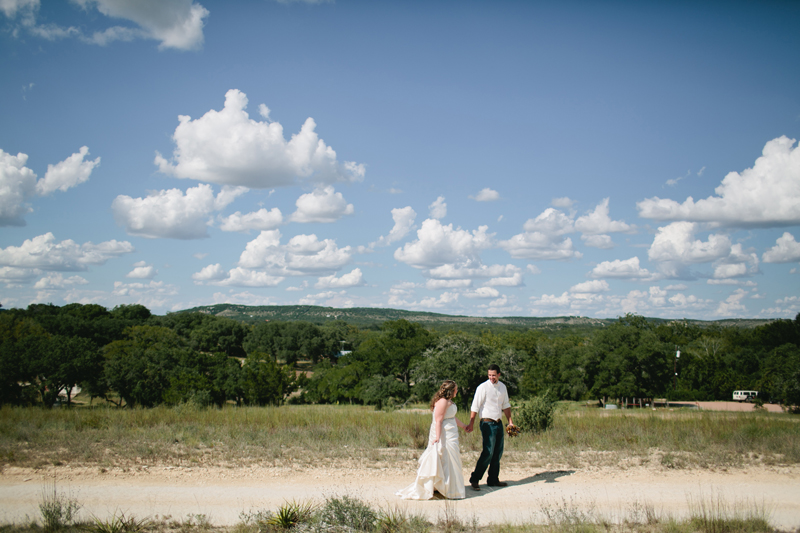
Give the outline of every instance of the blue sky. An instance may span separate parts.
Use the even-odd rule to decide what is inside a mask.
[[[121,0],[0,0],[0,303],[6,308],[42,303],[142,304],[158,313],[217,303],[386,307],[478,316],[618,316],[628,312],[665,318],[794,317],[800,310],[800,101],[800,2],[473,2]]]

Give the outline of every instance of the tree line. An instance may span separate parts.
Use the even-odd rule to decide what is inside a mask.
[[[467,404],[490,363],[499,363],[511,395],[520,399],[548,393],[553,398],[569,400],[666,397],[673,400],[730,400],[733,389],[759,390],[765,399],[796,406],[800,404],[800,314],[793,320],[779,320],[754,328],[700,326],[679,321],[657,323],[637,315],[625,315],[609,326],[589,332],[552,336],[540,330],[526,329],[440,332],[406,320],[386,321],[377,329],[362,329],[339,320],[319,325],[302,321],[269,321],[253,325],[204,313],[173,313],[158,317],[141,305],[122,305],[109,310],[96,304],[32,304],[28,308],[0,311],[0,404],[52,406],[58,401],[72,402],[71,392],[77,385],[92,398],[102,398],[122,406],[147,406],[193,402],[203,405],[278,405],[287,401],[303,403],[357,403],[386,407],[429,398],[444,378],[458,381],[462,406]]]

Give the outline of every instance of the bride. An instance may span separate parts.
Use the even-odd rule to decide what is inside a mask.
[[[433,498],[435,492],[448,499],[465,499],[465,487],[460,454],[458,428],[466,429],[466,425],[456,418],[457,407],[452,400],[457,396],[458,388],[453,380],[445,380],[431,400],[431,408],[433,412],[427,448],[420,458],[416,479],[412,484],[395,494],[405,499],[424,500]]]

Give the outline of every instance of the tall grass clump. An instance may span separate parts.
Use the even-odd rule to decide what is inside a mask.
[[[43,528],[45,532],[50,533],[61,531],[70,527],[74,526],[77,521],[77,516],[82,506],[75,498],[62,492],[58,492],[54,481],[52,487],[47,486],[42,489],[42,496],[39,507],[43,522]]]
[[[690,499],[689,503],[690,511],[690,517],[688,521],[695,530],[704,533],[770,533],[774,530],[769,523],[770,513],[765,504],[735,502],[732,504],[726,501],[719,495],[712,496],[707,498],[701,497],[697,500]]]

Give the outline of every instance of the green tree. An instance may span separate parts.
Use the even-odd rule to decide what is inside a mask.
[[[222,352],[231,357],[245,357],[246,353],[243,347],[243,341],[248,332],[248,328],[238,321],[223,317],[216,317],[205,315],[205,319],[188,333],[189,346],[194,350],[207,353]]]
[[[488,365],[494,363],[501,367],[501,380],[506,384],[510,395],[516,391],[526,357],[508,346],[497,353],[477,338],[460,333],[451,333],[440,338],[437,344],[424,352],[420,361],[413,369],[414,393],[422,400],[429,400],[445,379],[451,379],[457,382],[459,389],[459,394],[455,402],[465,409],[470,403],[478,385],[486,379]]]
[[[592,345],[599,358],[598,372],[591,390],[596,397],[605,396],[614,398],[629,397],[654,397],[663,395],[671,384],[674,351],[674,347],[661,341],[650,323],[642,317],[634,315],[627,315],[614,324],[596,334],[593,340]]]
[[[280,405],[289,395],[297,390],[305,382],[303,374],[297,375],[291,366],[280,366],[267,355],[256,352],[250,355],[243,365],[241,375],[244,404],[253,405]]]
[[[369,337],[361,343],[351,356],[352,360],[357,360],[363,362],[367,368],[369,375],[393,376],[408,385],[411,367],[422,358],[423,352],[434,344],[436,338],[420,324],[401,319],[396,321],[387,321],[382,324],[380,333]]]
[[[409,395],[409,388],[408,384],[392,376],[384,376],[377,374],[370,377],[363,379],[360,384],[360,399],[366,404],[371,405],[375,405],[377,409],[381,409],[385,406],[392,406],[403,402]]]
[[[365,365],[359,361],[350,362],[342,361],[336,366],[327,361],[323,361],[315,367],[314,372],[305,387],[305,399],[312,403],[322,403],[359,402],[361,398],[361,379],[367,375]]]
[[[105,378],[110,388],[117,392],[128,407],[138,405],[149,407],[162,403],[166,392],[170,387],[173,374],[188,350],[181,338],[170,329],[157,326],[134,326],[126,331],[127,339],[113,342],[103,348],[105,359]]]

